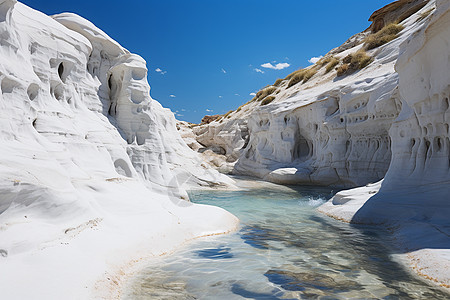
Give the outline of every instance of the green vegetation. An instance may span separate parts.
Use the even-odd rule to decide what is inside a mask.
[[[397,38],[398,37],[398,33],[402,31],[404,28],[404,26],[399,24],[393,23],[391,23],[382,28],[381,30],[375,33],[368,36],[364,41],[364,47],[366,50],[370,50],[376,48],[393,40]]]
[[[266,105],[272,102],[275,98],[274,96],[269,96],[265,98],[261,103],[261,105]]]

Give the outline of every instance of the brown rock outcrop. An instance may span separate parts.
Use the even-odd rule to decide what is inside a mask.
[[[382,29],[386,25],[395,22],[400,22],[404,20],[425,6],[430,0],[398,0],[398,1],[391,3],[376,11],[370,16],[369,21],[372,21],[372,25],[368,28],[374,33]]]

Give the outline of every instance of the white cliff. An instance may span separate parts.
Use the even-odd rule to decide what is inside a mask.
[[[306,70],[317,70],[309,80],[289,86],[289,78],[263,89],[260,96],[225,117],[194,129],[199,141],[206,146],[222,146],[229,153],[239,153],[233,172],[255,176],[277,183],[331,185],[347,187],[364,186],[338,193],[318,210],[335,218],[353,223],[388,224],[397,230],[397,236],[403,250],[413,262],[418,273],[450,288],[450,246],[448,218],[450,211],[450,136],[449,132],[450,108],[449,46],[450,42],[450,3],[446,1],[397,1],[372,15],[374,23],[369,30],[354,36],[343,45],[329,52],[325,57],[333,57],[341,61],[335,66],[340,67],[348,54],[355,54],[364,46],[363,41],[375,27],[381,28],[394,20],[400,20],[403,28],[394,40],[366,52],[374,60],[360,70],[339,77],[334,70],[328,71],[318,63]],[[232,125],[245,120],[248,125],[248,136]],[[233,142],[231,149],[225,148],[222,135]]]
[[[129,52],[88,21],[74,14],[65,14],[49,17],[14,0],[0,0],[0,224],[0,290],[2,299],[82,299],[100,297],[111,299],[134,264],[147,257],[163,253],[188,240],[199,236],[228,232],[236,227],[237,219],[222,209],[192,204],[181,199],[187,196],[181,184],[198,185],[231,184],[231,180],[201,164],[200,156],[188,148],[177,132],[174,115],[150,97],[145,60]]]
[[[256,176],[275,183],[331,185],[353,187],[382,179],[388,170],[392,154],[389,132],[392,124],[401,111],[401,102],[398,90],[398,75],[394,68],[399,52],[399,45],[426,24],[423,14],[431,9],[435,4],[418,1],[404,1],[407,8],[415,7],[417,11],[402,21],[404,28],[395,40],[366,52],[374,60],[366,67],[346,76],[337,76],[334,70],[328,71],[319,63],[306,69],[316,71],[310,80],[289,86],[289,77],[263,89],[262,93],[267,95],[251,101],[233,112],[208,124],[193,128],[198,141],[207,147],[219,146],[225,149],[227,156],[231,156],[235,162],[233,173]],[[336,67],[343,65],[343,61],[350,54],[354,55],[364,47],[364,39],[372,32],[368,30],[351,38],[343,45],[329,52],[325,57],[333,57],[341,62]],[[405,15],[404,6],[399,6],[397,14]],[[270,99],[268,104],[264,104],[264,99]]]
[[[400,46],[400,54],[395,67],[399,77],[399,96],[401,100],[401,112],[392,125],[389,132],[392,143],[392,161],[383,181],[375,186],[350,190],[339,193],[332,199],[321,207],[321,211],[333,217],[359,223],[397,223],[399,240],[408,251],[408,255],[418,273],[446,287],[450,287],[450,240],[449,236],[450,194],[450,150],[449,133],[450,111],[449,107],[450,75],[449,71],[450,63],[449,57],[450,49],[450,3],[446,1],[436,1],[436,11],[426,22],[425,26],[416,32]]]

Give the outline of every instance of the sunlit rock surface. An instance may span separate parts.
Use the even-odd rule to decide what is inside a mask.
[[[393,18],[402,16],[404,28],[395,40],[366,52],[374,59],[367,67],[345,76],[337,76],[334,70],[326,72],[326,68],[319,63],[307,69],[318,71],[309,81],[288,87],[289,78],[263,90],[271,90],[272,102],[265,105],[259,100],[251,101],[232,112],[209,123],[192,128],[199,142],[207,147],[222,147],[231,161],[236,161],[233,173],[251,175],[276,183],[329,185],[345,187],[353,187],[381,180],[388,171],[392,156],[392,126],[402,110],[403,101],[399,91],[399,76],[394,67],[399,55],[399,46],[418,31],[425,30],[430,13],[434,10],[435,2],[415,0],[392,4],[381,10],[375,17],[386,22]],[[364,47],[364,39],[376,29],[371,28],[352,37],[341,46],[330,51],[325,57],[333,56],[341,61],[340,66],[347,55],[356,53]]]
[[[223,137],[232,142],[226,153],[240,153],[232,172],[256,176],[276,183],[332,185],[357,188],[340,192],[328,202],[321,206],[319,210],[337,219],[353,223],[388,224],[396,229],[398,241],[417,273],[446,287],[450,287],[450,245],[449,232],[450,198],[450,136],[449,132],[450,108],[449,46],[450,42],[450,1],[399,1],[380,10],[372,16],[375,23],[366,31],[355,35],[342,45],[329,52],[342,61],[349,53],[354,53],[363,47],[362,41],[372,31],[379,31],[381,23],[385,24],[399,17],[404,28],[395,39],[366,53],[374,58],[368,66],[350,75],[338,77],[335,71],[326,72],[324,67],[312,66],[307,70],[316,68],[317,72],[308,82],[288,87],[288,79],[261,90],[270,90],[271,102],[264,105],[259,99],[251,101],[232,113],[193,130],[207,147],[217,145],[224,147]],[[232,125],[246,122],[248,127],[243,130]]]
[[[14,0],[0,0],[0,242],[0,283],[1,299],[84,299],[97,297],[112,298],[132,264],[148,256],[161,254],[194,237],[226,232],[236,227],[237,219],[220,208],[194,205],[181,199],[187,199],[182,185],[214,185],[232,183],[229,179],[201,164],[199,156],[184,143],[177,131],[173,114],[150,97],[146,65],[142,58],[126,50],[87,20],[73,14],[62,14],[49,17]]]

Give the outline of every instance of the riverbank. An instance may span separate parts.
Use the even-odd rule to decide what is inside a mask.
[[[149,190],[137,180],[77,182],[78,192],[70,197],[83,199],[84,206],[62,205],[53,207],[52,212],[64,211],[66,215],[71,211],[77,218],[63,218],[57,214],[51,219],[42,217],[48,215],[48,208],[43,205],[29,204],[25,211],[19,207],[8,210],[8,215],[2,214],[3,219],[8,217],[8,222],[3,224],[0,232],[2,241],[0,287],[4,299],[113,299],[119,297],[122,282],[133,270],[135,265],[151,257],[155,257],[174,250],[182,244],[197,237],[225,233],[235,230],[239,221],[236,217],[220,208],[203,205],[197,205]],[[31,187],[34,198],[40,191],[35,187]],[[23,185],[22,201],[27,201],[24,197],[27,186]],[[67,200],[68,191],[60,194],[61,198]],[[41,197],[50,197],[55,195],[41,193]],[[102,192],[92,193],[92,187]]]
[[[135,299],[148,297],[169,299],[226,299],[257,298],[274,299],[331,296],[338,299],[398,297],[412,299],[441,299],[447,297],[438,288],[427,283],[404,268],[394,246],[393,235],[381,226],[355,225],[337,221],[316,211],[316,207],[326,201],[332,192],[330,188],[295,186],[264,186],[264,182],[251,183],[248,179],[246,184],[256,187],[237,190],[196,190],[189,193],[193,203],[218,205],[236,215],[241,221],[238,231],[229,235],[198,239],[185,245],[169,255],[153,259],[132,277],[123,295],[123,299]]]
[[[418,186],[413,190],[404,190],[400,189],[379,192],[383,182],[380,182],[353,189],[341,191],[326,203],[319,207],[318,211],[338,220],[351,223],[362,224],[374,224],[388,228],[395,237],[395,245],[399,250],[399,255],[406,264],[407,268],[416,274],[450,292],[450,240],[450,232],[448,223],[440,216],[449,210],[432,204],[444,202],[438,199],[446,199],[447,195],[445,187],[441,188],[426,186],[422,187]],[[424,197],[420,194],[427,195],[428,207],[423,206]],[[426,193],[421,193],[421,189],[427,189]],[[426,215],[433,216],[427,219]]]

